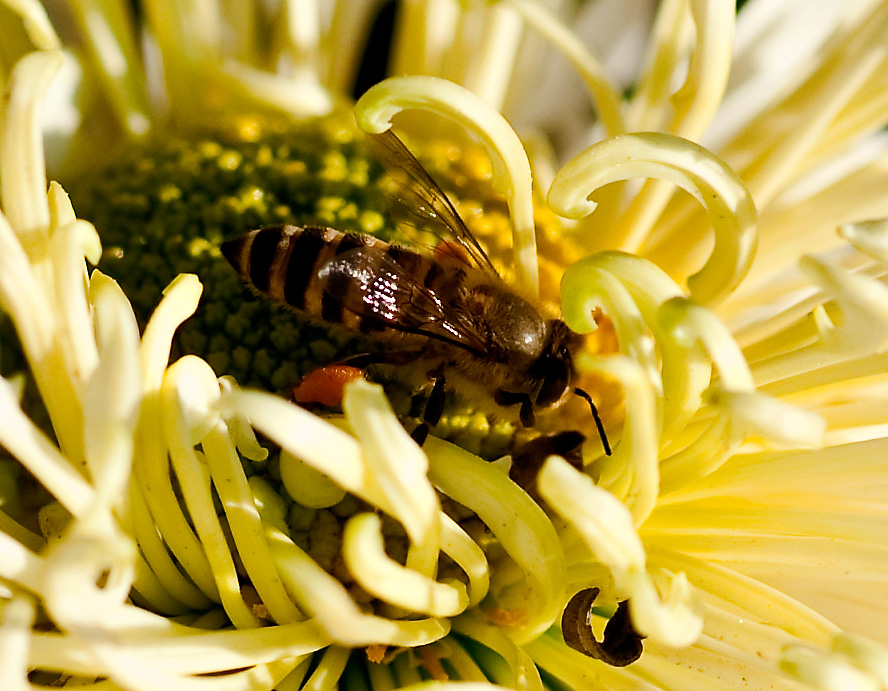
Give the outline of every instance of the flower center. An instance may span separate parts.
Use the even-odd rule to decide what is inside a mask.
[[[205,288],[197,313],[179,329],[172,358],[191,353],[206,359],[216,373],[234,376],[238,384],[293,396],[293,386],[307,374],[342,359],[380,347],[371,340],[332,323],[308,320],[263,295],[250,294],[219,248],[222,243],[259,228],[282,225],[325,226],[341,231],[367,234],[409,246],[435,242],[422,230],[397,224],[390,215],[392,183],[370,151],[366,141],[343,115],[283,126],[268,122],[244,121],[238,129],[195,136],[166,137],[127,151],[110,165],[68,185],[76,211],[100,229],[104,252],[99,268],[122,284],[143,327],[169,281],[182,272],[198,274]],[[351,578],[342,557],[343,526],[347,518],[367,507],[342,490],[326,493],[317,478],[307,477],[294,458],[272,452],[272,462],[246,471],[261,475],[286,504],[286,518],[292,537],[315,561],[349,587],[356,602],[369,603],[371,599]],[[423,148],[422,163],[446,192],[507,283],[512,280],[508,208],[490,186],[491,170],[483,152],[438,140]],[[510,452],[516,430],[513,424],[491,418],[477,402],[449,392],[444,413],[433,433],[491,460]],[[561,233],[558,218],[540,206],[536,212],[541,260],[542,311],[547,319],[556,316],[561,269],[577,257]],[[398,415],[416,414],[415,384],[424,372],[406,374],[381,367],[370,376],[383,382]],[[407,537],[395,520],[383,525],[386,553],[403,563],[407,552]],[[589,413],[583,401],[573,402],[560,425],[542,419],[542,429],[569,424],[589,429]],[[482,521],[456,504],[446,512],[470,534],[484,529]],[[588,346],[600,352],[617,348],[606,322]],[[443,572],[463,573],[445,560],[440,566]],[[602,384],[582,382],[584,389],[600,392]],[[491,536],[478,535],[480,544],[495,544]],[[451,250],[441,245],[434,252]]]

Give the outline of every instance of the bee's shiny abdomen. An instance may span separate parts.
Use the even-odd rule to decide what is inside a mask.
[[[270,227],[252,231],[236,239],[222,243],[221,251],[245,282],[268,296],[308,315],[358,331],[369,332],[387,328],[385,324],[375,319],[364,317],[345,308],[341,300],[334,297],[325,290],[326,282],[320,271],[331,259],[359,247],[372,246],[403,266],[408,266],[420,282],[438,274],[430,259],[414,251],[385,242],[369,235],[342,232],[330,228],[309,226],[301,227],[287,225]]]

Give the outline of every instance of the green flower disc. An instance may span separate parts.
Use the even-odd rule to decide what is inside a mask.
[[[302,375],[349,355],[372,350],[374,344],[341,329],[305,319],[266,298],[249,293],[221,253],[219,244],[257,228],[278,224],[323,225],[341,230],[373,234],[386,240],[403,240],[387,211],[388,202],[380,184],[385,174],[347,115],[279,126],[251,122],[233,132],[158,138],[130,148],[107,167],[66,183],[77,215],[94,223],[101,237],[104,251],[98,268],[120,282],[143,328],[169,282],[180,273],[198,274],[204,288],[197,313],[180,327],[174,344],[173,359],[190,352],[207,360],[217,374],[231,374],[240,385],[287,394]],[[505,423],[490,425],[486,418],[451,396],[448,413],[434,432],[490,457],[504,453],[512,432]],[[384,381],[395,409],[402,415],[409,410],[411,387]]]

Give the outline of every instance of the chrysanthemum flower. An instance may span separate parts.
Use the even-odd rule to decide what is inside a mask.
[[[734,2],[670,0],[620,16],[626,3],[586,3],[574,16],[535,0],[398,2],[392,40],[365,48],[381,3],[300,1],[259,8],[247,3],[143,3],[136,18],[125,3],[53,3],[53,22],[36,2],[4,3],[0,23],[5,100],[0,138],[0,297],[4,311],[0,411],[0,688],[65,687],[138,690],[394,688],[459,681],[524,689],[887,688],[888,399],[887,178],[886,162],[888,6],[878,1],[800,3],[752,0],[735,16]],[[513,442],[514,428],[458,404],[419,448],[378,385],[358,381],[346,386],[340,416],[313,413],[279,396],[299,375],[348,351],[350,343],[241,293],[237,277],[218,252],[222,238],[266,223],[319,223],[392,237],[380,172],[349,120],[353,105],[358,127],[372,133],[406,121],[411,146],[446,187],[509,281],[588,338],[577,360],[578,380],[598,403],[614,454],[605,455],[587,409],[565,406],[541,422],[541,429],[577,428],[588,438],[580,454],[534,458],[540,469],[516,484],[508,457],[486,461]],[[348,96],[368,56],[390,47],[390,74],[353,104]],[[46,160],[76,200],[46,178]]]

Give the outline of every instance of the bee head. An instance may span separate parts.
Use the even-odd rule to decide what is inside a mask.
[[[532,378],[541,383],[534,402],[538,408],[546,408],[557,402],[569,388],[574,377],[573,353],[579,344],[579,336],[569,329],[563,321],[553,319],[548,322],[547,327],[548,334],[545,346],[540,356],[533,364],[529,373]]]

